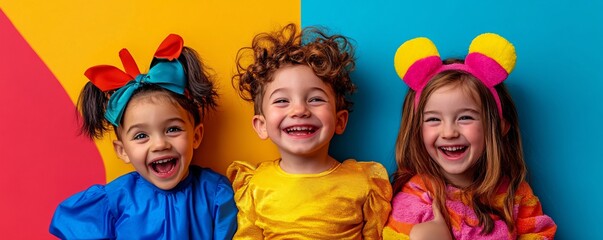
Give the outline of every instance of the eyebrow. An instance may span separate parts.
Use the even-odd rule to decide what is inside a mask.
[[[326,95],[329,96],[329,95],[323,88],[317,87],[313,87],[309,90],[312,91],[316,91],[316,90],[321,92]],[[270,100],[274,94],[278,92],[284,91],[287,89],[285,88],[277,88],[279,89],[276,89],[268,96]]]
[[[479,111],[471,108],[463,108],[456,112],[459,113],[470,112],[478,114],[480,113]],[[433,110],[431,111],[423,111],[423,114],[437,114],[441,112]]]

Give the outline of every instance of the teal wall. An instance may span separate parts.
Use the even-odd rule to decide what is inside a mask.
[[[543,204],[544,211],[554,219],[558,226],[557,239],[602,239],[603,193],[603,151],[603,101],[601,92],[603,88],[603,73],[601,69],[603,49],[603,1],[542,1],[488,1],[470,0],[460,4],[455,1],[348,1],[302,0],[302,26],[320,25],[353,38],[357,47],[357,69],[353,76],[360,89],[354,97],[355,105],[346,133],[333,141],[332,154],[340,159],[349,157],[383,162],[391,173],[395,169],[394,146],[399,124],[402,101],[407,88],[397,76],[393,66],[393,57],[398,46],[406,40],[419,36],[425,36],[433,40],[443,57],[463,57],[471,40],[483,31],[499,33],[515,45],[518,56],[515,70],[506,82],[518,107],[525,151],[529,172],[528,180]]]

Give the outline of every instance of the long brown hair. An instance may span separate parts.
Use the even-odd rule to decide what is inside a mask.
[[[521,182],[525,180],[526,171],[516,110],[515,106],[505,86],[501,84],[495,87],[500,99],[504,116],[500,117],[494,97],[480,81],[470,74],[460,71],[452,70],[440,73],[433,77],[425,87],[423,91],[416,110],[414,106],[415,91],[409,89],[406,95],[402,111],[402,119],[396,145],[396,160],[398,164],[398,168],[394,175],[393,192],[400,192],[403,187],[413,176],[418,175],[422,177],[428,190],[432,193],[439,206],[445,206],[447,181],[440,166],[430,157],[423,143],[421,131],[422,120],[422,112],[431,94],[440,87],[453,85],[462,89],[481,104],[482,121],[484,132],[485,150],[473,167],[480,170],[475,172],[472,183],[468,186],[461,189],[465,197],[474,211],[479,221],[479,225],[483,227],[482,234],[490,234],[494,228],[494,221],[490,214],[497,215],[503,219],[511,232],[515,230],[513,211],[515,193]],[[493,201],[499,187],[507,180],[509,181],[503,206],[497,206]],[[446,207],[441,207],[441,211],[449,227],[450,225],[450,215]],[[507,122],[509,128],[504,130],[502,121]]]

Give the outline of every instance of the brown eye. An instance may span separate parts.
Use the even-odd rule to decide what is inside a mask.
[[[423,121],[428,122],[432,122],[439,121],[439,119],[434,117],[431,117],[427,118]]]
[[[313,97],[308,100],[310,102],[326,102],[323,98],[319,97]]]
[[[184,131],[179,127],[171,127],[167,129],[168,134],[169,133],[173,132],[177,132]]]
[[[144,133],[138,133],[134,135],[133,140],[138,140],[143,139],[147,137],[148,137],[148,135]]]
[[[275,100],[272,102],[276,104],[281,103],[287,103],[288,101],[286,99],[280,98]]]

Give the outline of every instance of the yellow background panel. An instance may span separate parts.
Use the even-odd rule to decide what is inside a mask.
[[[51,2],[28,1],[1,1],[0,7],[38,55],[60,82],[71,99],[75,104],[80,90],[87,81],[83,74],[88,67],[101,64],[108,64],[121,67],[117,52],[122,48],[128,48],[143,72],[147,71],[152,55],[162,40],[170,33],[177,33],[183,37],[186,45],[198,51],[207,66],[213,69],[220,94],[219,108],[208,116],[205,122],[205,133],[202,145],[196,152],[194,163],[224,173],[227,166],[234,160],[257,162],[274,159],[279,155],[269,141],[260,141],[251,126],[252,105],[241,100],[232,87],[230,79],[235,71],[235,57],[238,49],[249,45],[254,35],[261,32],[276,30],[283,25],[292,22],[300,24],[300,1],[247,1],[241,0],[217,1],[116,1],[74,1],[56,0]],[[115,156],[111,142],[115,137],[111,135],[96,143],[105,165],[107,181],[132,170],[131,166],[124,163]]]

